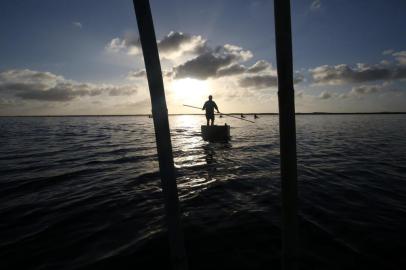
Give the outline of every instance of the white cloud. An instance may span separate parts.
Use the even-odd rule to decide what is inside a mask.
[[[256,73],[271,69],[272,69],[272,65],[268,62],[264,60],[260,60],[258,61],[246,70],[249,73]]]
[[[127,39],[113,38],[107,46],[106,44],[106,50],[115,53],[124,52],[130,55],[137,55],[141,53],[140,41],[138,40],[125,40]]]

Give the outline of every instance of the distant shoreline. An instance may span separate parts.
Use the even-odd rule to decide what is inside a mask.
[[[0,117],[57,117],[127,117],[131,116],[142,117],[147,117],[151,114],[121,114],[111,115],[105,114],[107,115],[0,115]],[[336,113],[332,112],[319,112],[305,113],[299,112],[295,115],[393,115],[406,114],[406,112],[340,112]],[[244,115],[278,115],[278,113],[242,113]],[[169,114],[169,116],[190,115],[205,115],[203,114]],[[241,113],[226,113],[230,115],[235,115],[239,116]]]

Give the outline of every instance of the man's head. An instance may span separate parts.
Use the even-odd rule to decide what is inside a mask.
[[[209,100],[212,100],[212,95],[209,95],[208,99],[209,97]]]

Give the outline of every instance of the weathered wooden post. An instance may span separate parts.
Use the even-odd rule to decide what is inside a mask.
[[[184,239],[180,219],[179,203],[172,149],[171,143],[167,109],[161,68],[158,51],[152,16],[148,0],[133,0],[144,59],[151,99],[153,119],[155,131],[159,162],[160,174],[165,203],[166,217],[173,268],[177,270],[183,270],[188,268],[187,259],[184,244]]]
[[[298,256],[298,204],[297,181],[296,135],[295,120],[295,109],[294,98],[293,75],[292,50],[291,21],[290,8],[290,0],[274,0],[275,31],[276,37],[276,49],[277,63],[278,85],[279,113],[280,143],[281,171],[282,193],[282,213],[283,217],[282,232],[282,268],[288,270],[297,268]]]

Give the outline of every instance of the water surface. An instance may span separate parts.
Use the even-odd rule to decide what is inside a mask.
[[[162,199],[152,120],[146,117],[0,117],[0,260],[6,269],[53,269],[128,268],[156,263],[156,258],[162,258],[162,262],[167,263],[167,254]],[[304,252],[303,264],[323,266],[319,269],[350,269],[366,263],[374,266],[385,265],[386,269],[405,269],[406,263],[403,253],[406,248],[406,140],[406,115],[299,115],[297,119],[297,134],[301,233]],[[170,123],[182,215],[191,265],[196,269],[221,267],[225,269],[261,269],[273,264],[278,265],[280,256],[280,188],[278,116],[262,116],[255,124],[228,118],[218,119],[218,124],[231,124],[232,140],[228,143],[206,143],[200,138],[200,125],[206,121],[203,116],[185,116],[170,116]]]

